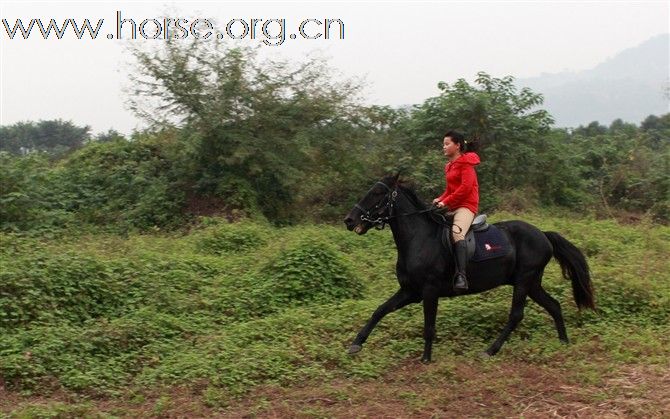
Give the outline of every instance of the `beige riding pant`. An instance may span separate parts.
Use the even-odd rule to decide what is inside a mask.
[[[454,216],[452,228],[452,235],[454,242],[460,241],[465,239],[465,236],[469,229],[474,219],[475,214],[467,208],[462,207],[448,213]]]

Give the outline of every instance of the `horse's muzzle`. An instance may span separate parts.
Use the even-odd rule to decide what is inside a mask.
[[[369,230],[362,224],[358,224],[354,229],[355,232],[360,235],[364,234]]]
[[[344,221],[349,231],[353,231],[360,235],[364,234],[369,230],[369,226],[365,225],[368,223],[356,223],[353,218],[348,216]]]

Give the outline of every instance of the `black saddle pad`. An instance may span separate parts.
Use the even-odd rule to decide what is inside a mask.
[[[492,225],[491,224],[487,230],[478,232],[474,232],[475,238],[475,251],[471,260],[477,262],[504,256],[508,254],[511,249],[511,247],[506,235],[499,229]]]

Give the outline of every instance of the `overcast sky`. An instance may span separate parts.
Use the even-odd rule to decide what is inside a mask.
[[[42,20],[46,26],[52,17],[60,26],[66,18],[81,24],[86,17],[95,25],[104,18],[98,39],[77,39],[70,26],[62,39],[43,39],[36,25],[27,41],[18,34],[12,40],[0,23],[0,124],[12,124],[19,121],[61,118],[92,127],[95,133],[112,128],[127,134],[143,125],[125,106],[123,88],[129,84],[128,75],[133,72],[132,59],[124,45],[131,42],[159,48],[161,40],[119,40],[106,38],[116,33],[118,10],[123,19],[133,19],[138,26],[145,19],[163,20],[165,16],[188,20],[186,27],[197,18],[208,19],[215,27],[214,31],[225,36],[226,24],[234,19],[263,19],[257,26],[257,39],[253,41],[229,40],[232,44],[246,42],[259,43],[266,39],[262,34],[262,22],[269,19],[286,19],[285,42],[278,46],[263,46],[264,52],[299,61],[312,50],[327,58],[332,66],[347,77],[364,77],[367,82],[365,101],[370,104],[401,105],[418,103],[438,93],[437,82],[464,78],[472,81],[477,71],[485,71],[494,76],[512,75],[518,78],[558,72],[589,69],[626,48],[634,47],[654,36],[670,31],[670,1],[622,1],[490,2],[253,2],[237,3],[225,1],[207,2],[25,2],[0,1],[0,15],[12,30],[19,18],[27,28],[33,18]],[[288,38],[289,34],[299,34],[298,26],[304,19],[340,19],[344,24],[344,40],[333,30],[329,39]],[[317,36],[319,25],[311,20],[304,28],[306,35]],[[240,36],[244,27],[237,20],[230,29],[233,35]],[[279,22],[266,26],[269,35],[279,34]],[[151,21],[145,25],[145,33],[152,36],[157,27]],[[131,34],[124,24],[125,37]]]

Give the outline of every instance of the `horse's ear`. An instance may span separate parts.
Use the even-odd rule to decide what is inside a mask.
[[[401,173],[399,170],[394,176],[393,178],[394,186],[398,185]]]

